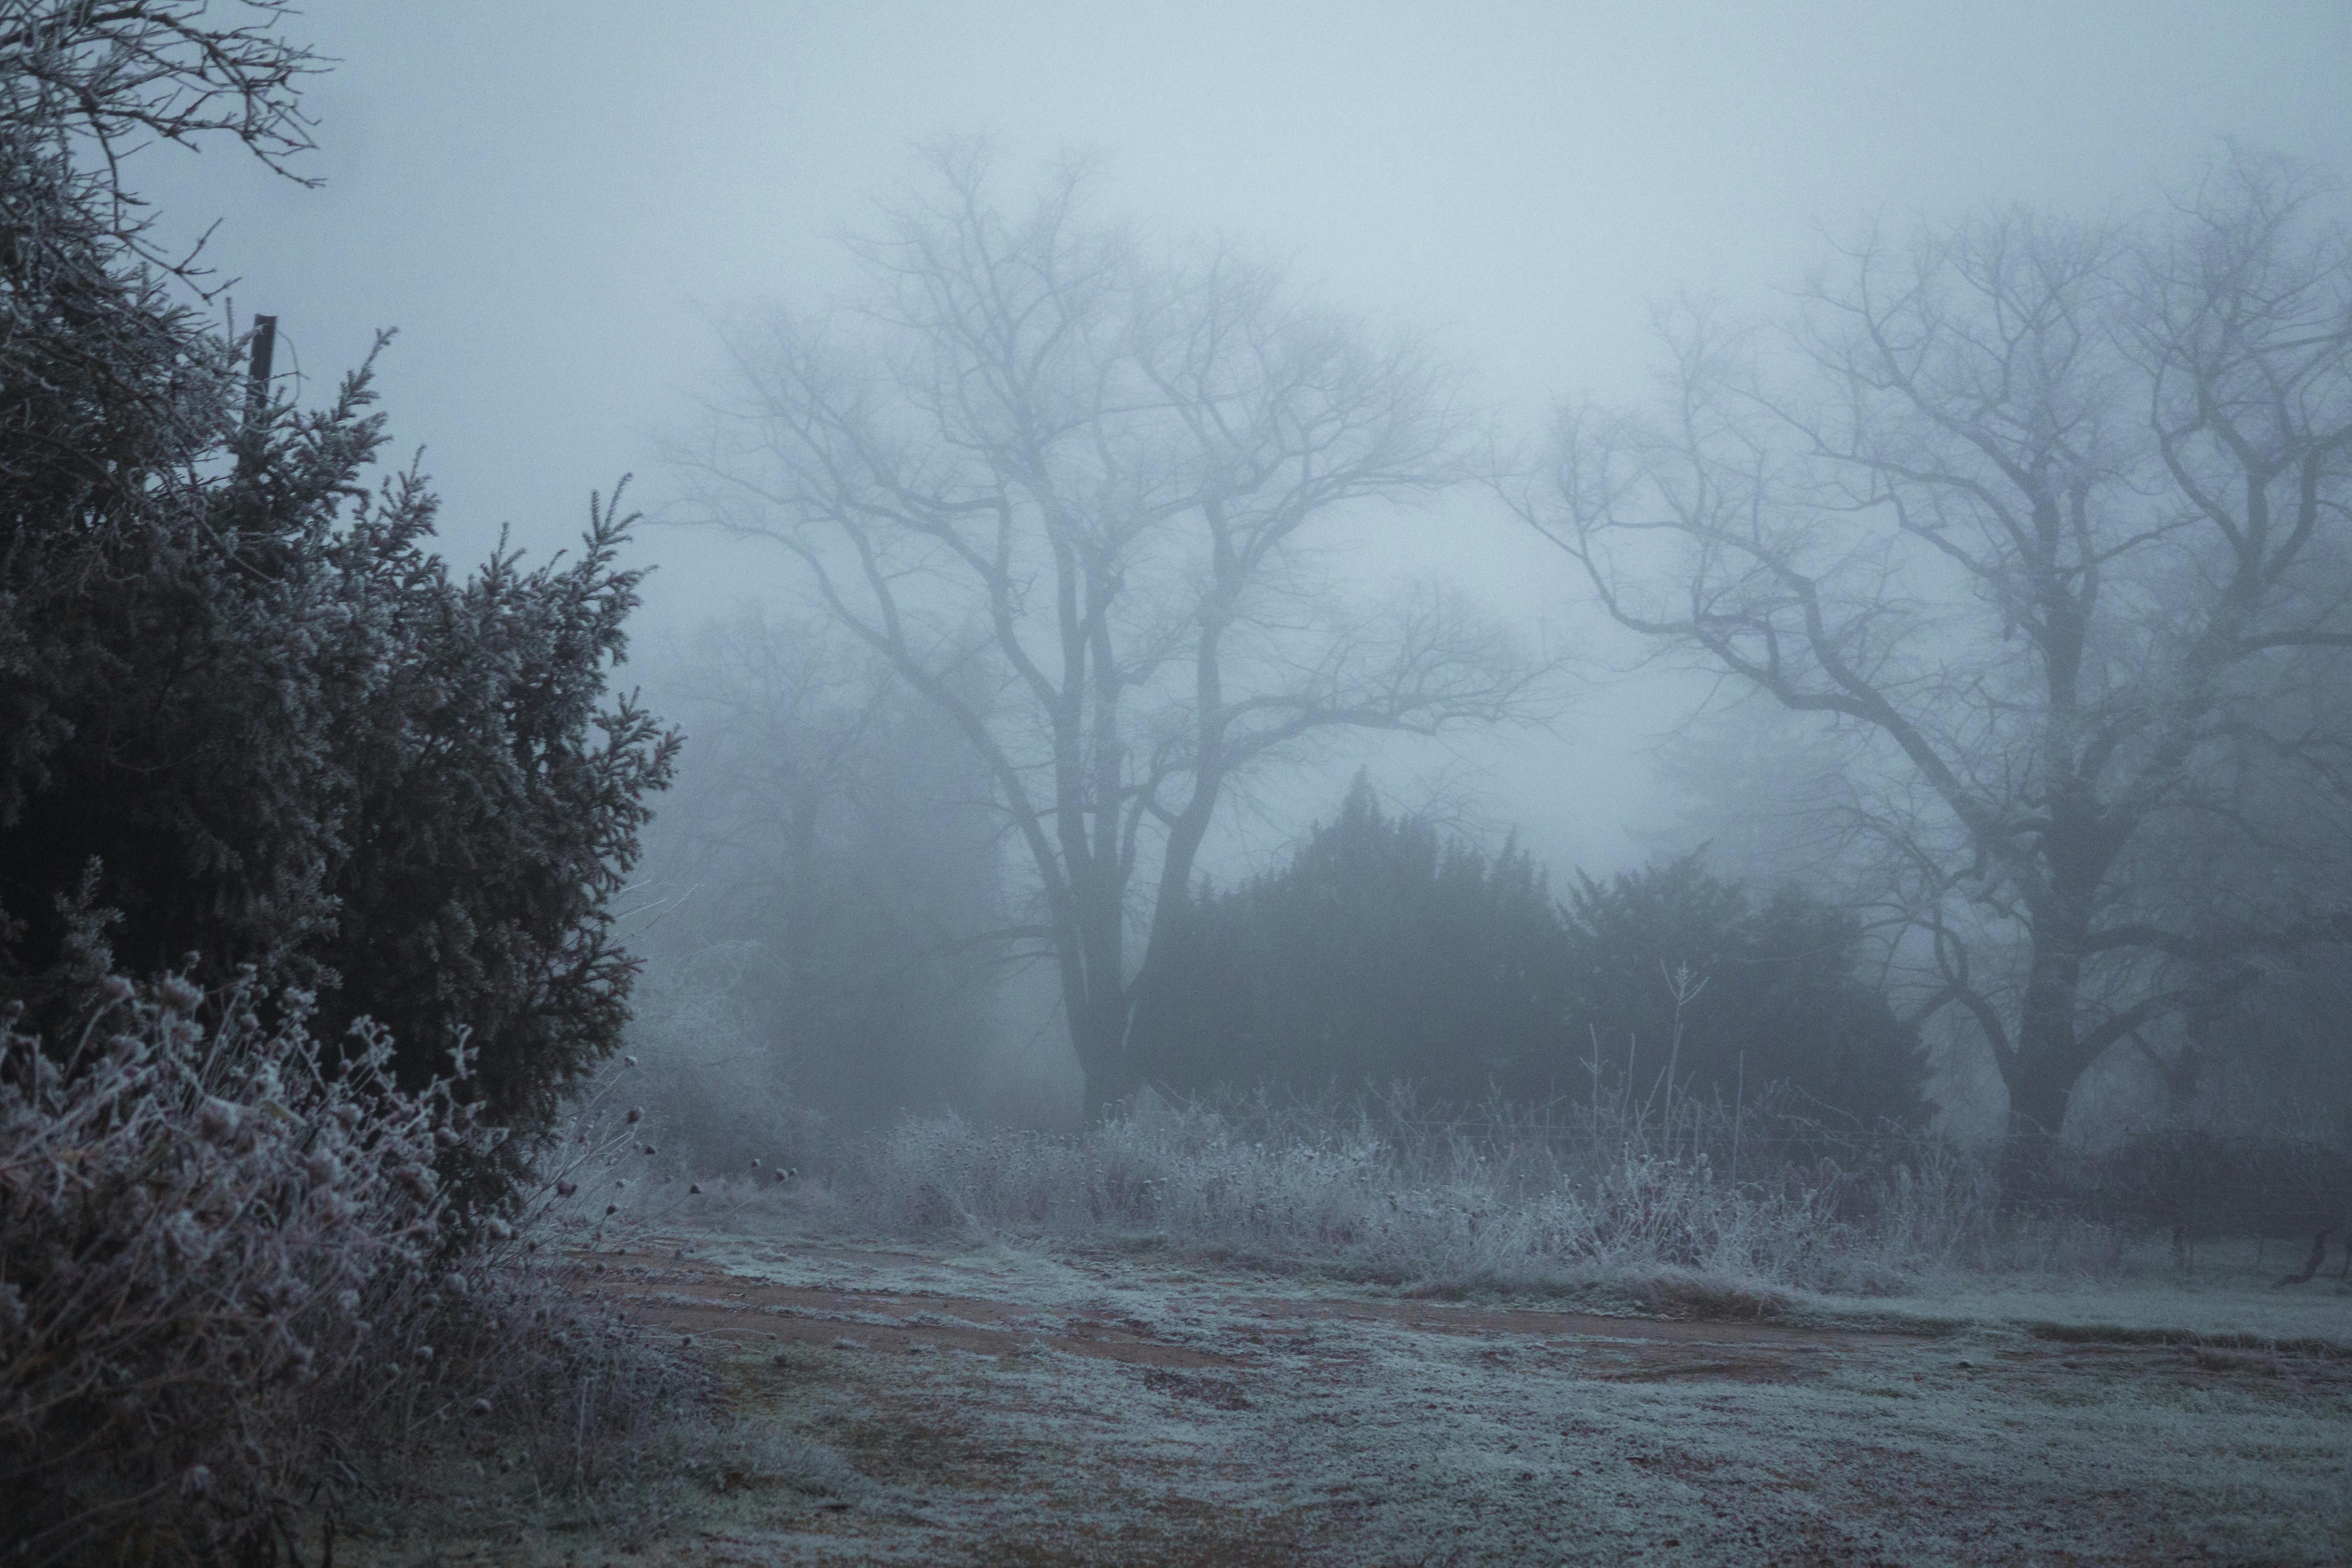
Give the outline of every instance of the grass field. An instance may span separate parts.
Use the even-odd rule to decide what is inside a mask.
[[[336,1551],[337,1563],[2322,1563],[2352,1561],[2352,1294],[2332,1280],[2273,1290],[2278,1260],[2209,1247],[2194,1278],[1969,1277],[1914,1294],[1846,1299],[1657,1270],[1505,1295],[1376,1285],[1313,1264],[1187,1252],[1149,1237],[1107,1242],[795,1235],[770,1221],[745,1231],[643,1230],[578,1257],[580,1284],[620,1300],[647,1333],[689,1336],[724,1390],[720,1425],[679,1457],[677,1481],[636,1512],[563,1513],[510,1485],[490,1450],[453,1464]]]

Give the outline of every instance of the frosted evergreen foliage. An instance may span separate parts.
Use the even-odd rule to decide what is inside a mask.
[[[146,0],[103,7],[0,1],[0,1002],[22,1002],[29,1027],[54,1040],[75,1023],[58,898],[98,866],[95,901],[120,914],[110,938],[131,973],[179,971],[215,989],[254,964],[267,990],[293,986],[315,995],[319,1037],[335,1043],[362,1016],[389,1029],[402,1086],[419,1091],[461,1030],[480,1052],[467,1091],[519,1136],[467,1177],[490,1197],[508,1191],[560,1098],[618,1043],[635,964],[613,941],[611,906],[635,861],[648,795],[666,785],[677,743],[627,695],[607,693],[641,574],[617,563],[631,522],[614,500],[594,499],[582,551],[530,569],[503,548],[471,575],[456,576],[430,547],[439,503],[419,473],[369,474],[386,435],[364,365],[322,410],[247,401],[240,342],[213,331],[185,287],[193,274],[159,267],[109,150],[126,140],[232,135],[273,163],[299,147],[292,92],[309,57],[269,37],[270,5],[236,13],[254,26],[205,27],[201,5]]]
[[[420,474],[371,475],[385,430],[363,365],[321,410],[248,397],[239,338],[213,329],[203,270],[158,250],[123,171],[142,145],[233,142],[282,173],[309,142],[296,91],[318,64],[276,33],[284,5],[174,0],[0,0],[0,1562],[270,1560],[298,1503],[335,1513],[373,1467],[411,1467],[461,1416],[519,1445],[547,1495],[599,1486],[643,1441],[679,1379],[600,1310],[568,1294],[519,1239],[530,1152],[546,1144],[560,1098],[618,1043],[635,963],[612,940],[613,908],[678,744],[628,697],[606,693],[639,576],[617,564],[630,520],[597,497],[581,552],[528,570],[506,549],[462,578],[429,550],[437,504]]]

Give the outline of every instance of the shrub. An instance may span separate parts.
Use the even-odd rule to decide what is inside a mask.
[[[10,1563],[60,1562],[106,1542],[122,1554],[201,1557],[266,1537],[330,1454],[413,1447],[418,1418],[483,1405],[504,1421],[551,1425],[531,1447],[551,1487],[593,1485],[602,1448],[645,1427],[676,1372],[615,1341],[616,1326],[522,1262],[505,1221],[463,1213],[434,1166],[450,1150],[484,1152],[501,1139],[461,1091],[473,1053],[460,1042],[449,1074],[414,1092],[399,1087],[384,1032],[362,1024],[351,1048],[331,1054],[310,1032],[307,994],[263,995],[249,973],[209,995],[180,974],[138,984],[114,973],[87,913],[75,925],[83,1022],[67,1040],[47,1042],[20,1029],[20,1008],[0,1031],[0,1516]]]
[[[1409,1079],[1443,1097],[1473,1098],[1498,1080],[1514,1089],[1537,1088],[1569,1059],[1565,949],[1559,916],[1530,858],[1513,845],[1494,858],[1444,837],[1428,822],[1382,813],[1366,776],[1360,773],[1332,823],[1319,826],[1284,868],[1223,894],[1202,890],[1168,912],[1138,988],[1131,1037],[1145,1077],[1183,1094],[1213,1093],[1265,1082],[1292,1092]]]
[[[1982,1250],[1992,1212],[1990,1186],[1977,1165],[1926,1137],[1889,1136],[1837,1157],[1780,1152],[1817,1141],[1803,1126],[1776,1128],[1754,1111],[1683,1133],[1670,1151],[1656,1129],[1619,1106],[1601,1117],[1495,1104],[1475,1115],[1431,1111],[1404,1095],[1279,1108],[1265,1100],[1174,1109],[1159,1102],[1073,1137],[981,1130],[955,1118],[914,1119],[860,1142],[835,1176],[839,1194],[871,1225],[905,1234],[962,1228],[1065,1236],[1146,1233],[1256,1256],[1321,1259],[1336,1268],[1429,1286],[1626,1285],[1674,1271],[1695,1271],[1734,1285],[1879,1290],[1955,1264]],[[1734,1176],[1735,1125],[1749,1132],[1751,1162]]]
[[[445,1078],[411,1095],[390,1081],[390,1041],[373,1029],[331,1069],[309,1030],[310,997],[289,994],[274,1027],[249,976],[209,999],[183,975],[138,985],[110,972],[99,952],[83,948],[89,1005],[82,1027],[58,1050],[17,1028],[16,1008],[0,1043],[0,1488],[20,1556],[52,1561],[99,1534],[206,1545],[253,1532],[304,1457],[293,1413],[310,1384],[347,1379],[375,1350],[374,1314],[406,1274],[440,1266],[448,1201],[433,1171],[441,1149],[491,1140]]]
[[[283,0],[252,0],[234,26],[207,26],[203,0],[0,0],[0,1552],[31,1563],[95,1553],[146,1562],[267,1552],[299,1481],[347,1477],[359,1456],[415,1454],[456,1410],[484,1423],[552,1421],[530,1445],[545,1480],[584,1487],[655,1418],[677,1374],[510,1242],[518,1184],[564,1091],[617,1044],[635,963],[611,941],[611,907],[677,746],[630,698],[604,700],[639,576],[615,567],[629,520],[595,500],[584,552],[527,573],[506,550],[462,582],[427,550],[437,503],[413,472],[372,489],[363,476],[384,437],[363,367],[325,411],[297,413],[243,381],[237,343],[206,329],[197,276],[151,246],[121,156],[142,143],[233,138],[275,168],[309,143],[295,89],[317,62],[274,35]]]
[[[1601,881],[1580,875],[1566,905],[1570,1026],[1591,1072],[1620,1068],[1630,1091],[1652,1103],[1695,1096],[1736,1101],[1763,1084],[1788,1084],[1818,1107],[1859,1127],[1924,1121],[1927,1062],[1916,1028],[1899,1022],[1882,993],[1856,974],[1862,932],[1854,918],[1797,887],[1783,887],[1759,901],[1744,886],[1711,877],[1694,856]]]
[[[247,398],[236,343],[209,331],[173,274],[155,268],[113,158],[93,158],[90,138],[236,136],[272,157],[302,131],[291,89],[310,58],[268,36],[275,5],[245,29],[206,28],[189,0],[104,5],[0,0],[0,1002],[23,1002],[32,1028],[58,1038],[78,1005],[56,902],[98,861],[115,946],[134,973],[175,969],[215,988],[252,964],[267,988],[312,993],[330,1056],[358,1016],[388,1028],[400,1082],[416,1092],[441,1068],[439,1042],[467,1030],[478,1059],[464,1091],[518,1134],[482,1173],[486,1195],[503,1191],[562,1092],[618,1043],[635,963],[612,940],[610,906],[635,858],[646,795],[666,784],[678,743],[627,697],[605,700],[640,575],[615,565],[631,520],[597,500],[581,555],[527,573],[507,551],[460,581],[428,549],[438,502],[413,472],[372,489],[365,474],[385,437],[363,366],[328,409],[306,413]]]
[[[2342,1238],[2352,1215],[2352,1159],[2343,1148],[2315,1141],[2275,1136],[2226,1136],[2197,1129],[2174,1128],[2134,1134],[2077,1165],[2084,1187],[2075,1203],[2110,1219],[2139,1222],[2168,1231],[2179,1260],[2188,1266],[2193,1242],[2214,1236],[2238,1235],[2318,1243],[2301,1278],[2306,1279],[2319,1268],[2329,1237]]]
[[[1563,1093],[1601,1099],[1612,1079],[1658,1111],[1692,1097],[1735,1101],[1785,1083],[1856,1127],[1924,1121],[1927,1065],[1916,1035],[1856,973],[1862,931],[1853,918],[1795,887],[1763,898],[1706,875],[1696,857],[1601,882],[1580,875],[1565,907],[1554,903],[1531,859],[1513,844],[1491,859],[1418,820],[1384,816],[1360,774],[1339,811],[1280,869],[1225,893],[1199,892],[1171,911],[1139,987],[1131,1037],[1146,1077],[1181,1094],[1212,1093],[1262,1082],[1293,1093],[1405,1080],[1456,1102],[1497,1091],[1531,1102]]]

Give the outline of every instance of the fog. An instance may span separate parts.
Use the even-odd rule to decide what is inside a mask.
[[[751,603],[787,611],[803,589],[783,551],[709,530],[678,463],[730,392],[721,327],[778,309],[818,312],[857,283],[847,242],[919,181],[921,148],[981,137],[996,150],[1004,195],[1016,201],[1057,158],[1091,162],[1097,209],[1168,241],[1219,237],[1279,263],[1322,300],[1380,323],[1421,329],[1463,365],[1500,446],[1530,453],[1560,396],[1638,401],[1657,388],[1656,310],[1680,298],[1770,321],[1835,242],[1963,221],[2015,202],[2083,220],[2148,210],[2212,163],[2225,138],[2340,172],[2352,148],[2341,92],[2352,62],[2352,21],[2337,5],[698,5],[648,23],[642,7],[579,3],[318,7],[297,29],[339,62],[308,94],[319,140],[307,190],[235,158],[158,155],[144,181],[173,233],[220,216],[209,242],[236,313],[275,313],[292,390],[315,402],[392,327],[378,373],[395,452],[418,454],[445,500],[440,537],[454,562],[479,560],[501,534],[539,560],[575,540],[590,493],[633,474],[628,500],[647,514],[633,558],[656,566],[636,628],[640,674],[659,681],[658,653]],[[1199,865],[1222,885],[1272,867],[1367,763],[1391,803],[1439,816],[1492,847],[1507,832],[1555,877],[1621,870],[1726,832],[1698,741],[1674,737],[1717,682],[1670,668],[1593,611],[1577,569],[1475,484],[1416,510],[1357,519],[1349,569],[1362,584],[1450,581],[1507,623],[1572,652],[1552,723],[1331,745],[1308,770],[1259,782],[1222,806]]]
[[[394,1562],[2352,1562],[2352,10],[2307,3],[917,5],[0,0],[0,1559]]]
[[[2352,58],[2352,20],[2326,0],[2300,5],[694,5],[649,22],[641,6],[421,2],[393,7],[318,5],[299,27],[341,63],[312,89],[322,189],[305,192],[230,158],[156,159],[145,177],[168,220],[223,216],[213,243],[239,310],[274,312],[315,397],[364,354],[374,329],[400,331],[380,368],[396,447],[420,449],[446,501],[442,533],[454,561],[484,554],[503,525],[534,555],[563,547],[582,525],[587,492],[634,472],[633,500],[657,518],[677,515],[659,438],[689,425],[719,371],[711,320],[733,307],[816,304],[847,282],[841,241],[909,174],[912,150],[939,135],[990,135],[1023,168],[1073,149],[1098,155],[1113,204],[1172,234],[1227,233],[1292,263],[1353,308],[1425,322],[1473,365],[1508,428],[1526,434],[1565,392],[1638,393],[1651,373],[1650,304],[1680,289],[1769,310],[1833,235],[2021,200],[2083,216],[2141,206],[2200,167],[2225,134],[2341,169],[2352,146],[2341,94]],[[1610,868],[1639,857],[1628,830],[1663,826],[1642,746],[1661,725],[1638,688],[1588,691],[1559,736],[1478,749],[1488,821],[1519,826],[1548,861]],[[1442,552],[1397,544],[1397,571],[1456,570],[1521,616],[1574,615],[1572,583],[1467,490]],[[781,574],[782,562],[684,531],[646,531],[650,622],[684,626]]]

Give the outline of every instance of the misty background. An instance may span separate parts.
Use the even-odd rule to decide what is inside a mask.
[[[629,500],[649,515],[634,558],[656,563],[628,669],[692,740],[647,868],[648,1014],[706,1038],[734,1037],[786,1004],[743,979],[761,963],[728,938],[764,915],[686,864],[790,860],[791,844],[686,844],[730,791],[760,791],[758,729],[791,713],[859,747],[830,882],[810,872],[800,922],[854,950],[918,941],[909,909],[938,923],[1019,883],[967,807],[986,787],[902,699],[863,707],[822,670],[763,668],[760,627],[790,625],[798,589],[782,552],[698,527],[673,453],[727,394],[721,325],[781,307],[816,311],[856,281],[845,244],[918,177],[918,150],[946,137],[988,137],[1012,202],[1058,156],[1092,159],[1098,206],[1167,237],[1229,236],[1351,312],[1426,331],[1467,365],[1504,442],[1534,441],[1561,395],[1638,401],[1656,389],[1653,307],[1682,294],[1770,318],[1832,238],[1962,220],[2012,201],[2087,219],[2146,210],[2211,163],[2225,137],[2297,159],[2329,178],[2352,166],[2352,10],[2312,4],[1469,5],[686,5],[649,25],[643,7],[584,4],[318,5],[299,28],[339,63],[305,100],[320,123],[309,191],[232,158],[157,157],[143,176],[167,230],[209,213],[234,310],[279,318],[279,366],[314,403],[393,326],[378,375],[397,452],[417,451],[442,496],[441,548],[465,566],[508,537],[537,561],[575,543],[591,491],[634,473]],[[1601,877],[1712,840],[1726,874],[1767,880],[1784,868],[1727,830],[1727,802],[1806,792],[1808,758],[1773,721],[1737,711],[1682,734],[1712,683],[1655,667],[1591,609],[1570,565],[1474,486],[1369,526],[1350,564],[1367,584],[1436,578],[1575,655],[1558,721],[1433,741],[1357,742],[1223,809],[1200,866],[1220,886],[1273,868],[1367,765],[1384,797],[1499,847],[1505,834],[1559,885],[1577,868]],[[1077,1103],[1041,972],[1000,975],[974,969],[931,998],[885,986],[830,1028],[988,1041],[981,1063],[898,1052],[901,1077],[859,1078],[812,1063],[799,1092],[860,1119],[985,1081],[994,1114],[1068,1119]],[[957,855],[889,853],[917,795]],[[1999,1092],[1987,1072],[1945,1063],[1947,1112]]]

